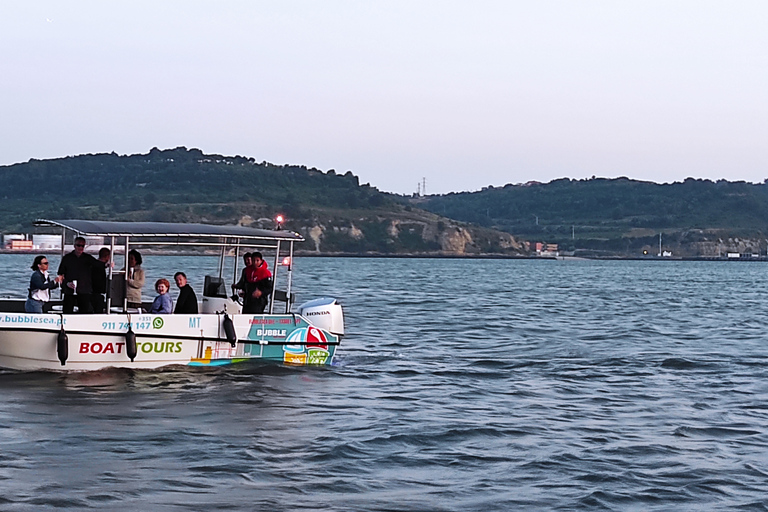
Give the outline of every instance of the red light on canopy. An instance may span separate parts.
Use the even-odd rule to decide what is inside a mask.
[[[284,217],[281,215],[277,215],[275,219],[277,223],[282,224],[284,220]]]
[[[291,265],[291,257],[285,257],[282,261],[282,266],[286,266],[290,267]]]

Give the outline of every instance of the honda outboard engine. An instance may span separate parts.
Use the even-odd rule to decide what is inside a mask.
[[[334,298],[319,298],[304,303],[298,307],[299,314],[304,317],[315,326],[336,335],[340,336],[344,335],[344,321],[342,307]]]

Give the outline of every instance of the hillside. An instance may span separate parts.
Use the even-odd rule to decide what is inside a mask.
[[[715,256],[721,251],[753,252],[765,254],[768,229],[768,184],[688,179],[681,183],[659,184],[622,178],[614,179],[593,178],[588,180],[559,179],[545,184],[508,185],[501,188],[489,187],[478,192],[452,194],[409,199],[409,203],[447,217],[513,233],[520,238],[560,244],[563,249],[580,251],[585,254],[611,253],[629,256],[640,255],[644,249],[654,253],[658,250],[659,233],[663,233],[664,246],[672,248],[681,256]]]
[[[0,167],[0,232],[31,231],[31,222],[37,218],[69,218],[229,224],[236,223],[271,228],[277,212],[286,216],[285,227],[302,233],[308,240],[299,250],[320,253],[346,253],[405,254],[418,253],[459,255],[488,254],[518,255],[525,252],[523,246],[509,234],[448,219],[402,203],[395,196],[381,192],[367,184],[360,185],[358,178],[350,172],[341,175],[332,170],[326,172],[303,166],[276,165],[240,156],[206,155],[199,150],[181,147],[169,150],[152,149],[148,154],[122,156],[115,154],[96,154],[26,162]]]

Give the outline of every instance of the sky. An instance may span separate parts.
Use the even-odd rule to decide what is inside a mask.
[[[681,181],[688,177],[763,182],[768,171],[768,1],[569,1],[339,0],[27,1],[0,0],[0,165],[89,153],[132,154],[182,146],[225,155],[240,155],[274,163],[348,171],[383,191],[410,194],[425,180],[427,194],[480,190],[484,187],[564,178],[621,177],[659,182]]]

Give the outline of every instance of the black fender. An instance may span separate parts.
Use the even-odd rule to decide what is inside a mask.
[[[60,361],[62,366],[64,366],[68,357],[68,336],[65,331],[62,322],[62,326],[57,336],[57,356]]]
[[[232,347],[236,347],[237,339],[233,322],[231,318],[224,312],[224,317],[222,322],[227,341],[229,341]]]
[[[133,363],[137,353],[137,347],[136,336],[130,325],[129,326],[128,330],[125,334],[126,346],[126,354],[130,359]]]

